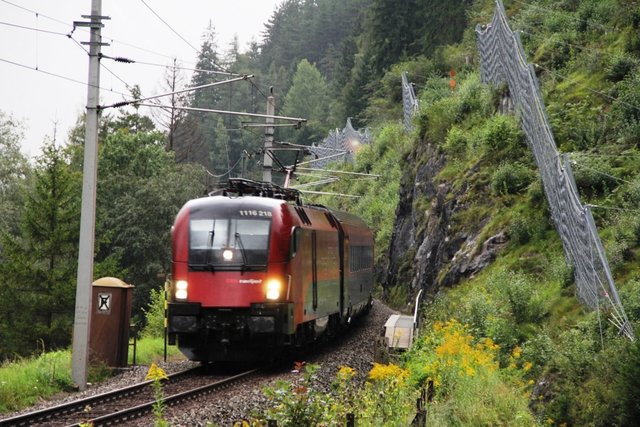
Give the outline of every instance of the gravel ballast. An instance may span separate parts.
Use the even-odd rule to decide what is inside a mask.
[[[249,382],[242,382],[213,395],[176,407],[167,408],[166,417],[171,426],[205,426],[210,425],[229,426],[256,413],[263,413],[269,403],[264,395],[265,387],[273,386],[277,380],[293,381],[301,375],[292,371],[293,367],[284,367],[268,373],[262,373]],[[349,366],[357,372],[353,380],[360,384],[365,380],[374,360],[374,347],[383,330],[384,324],[393,310],[376,301],[369,314],[357,320],[345,334],[305,356],[304,362],[320,365],[316,374],[318,387],[328,390],[340,367]],[[135,366],[126,369],[101,383],[90,385],[82,392],[59,394],[50,399],[40,401],[35,405],[22,411],[0,416],[0,420],[20,414],[58,405],[82,398],[103,393],[144,381],[149,366]],[[183,360],[158,364],[167,372],[172,373],[198,366],[198,363]],[[127,424],[131,426],[143,426],[154,425],[151,418],[144,418]]]

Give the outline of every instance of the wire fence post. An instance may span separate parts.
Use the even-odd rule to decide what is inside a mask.
[[[355,415],[352,413],[348,413],[346,416],[346,427],[355,427]]]

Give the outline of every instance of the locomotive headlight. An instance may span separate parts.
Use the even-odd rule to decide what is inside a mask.
[[[229,249],[225,249],[223,252],[223,259],[226,261],[231,261],[233,258],[233,251]]]
[[[266,298],[270,300],[276,300],[280,298],[282,287],[282,282],[277,279],[269,279],[266,284]]]
[[[179,300],[186,300],[188,295],[188,285],[187,281],[183,280],[178,280],[175,284],[175,298]]]

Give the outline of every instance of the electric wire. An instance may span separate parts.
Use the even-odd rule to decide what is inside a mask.
[[[571,163],[572,164],[579,167],[596,173],[600,175],[608,177],[621,182],[629,184],[633,184],[632,182],[615,176],[605,172],[589,166],[584,165],[572,160]]]
[[[63,36],[68,36],[68,33],[64,33],[50,30],[46,30],[34,27],[30,27],[11,23],[2,21],[0,21],[0,25],[3,25],[20,29],[28,30],[37,32]]]
[[[38,68],[2,58],[0,58],[0,62],[4,62],[12,65],[27,69],[45,74],[51,76],[82,85],[88,87],[95,87],[95,85],[92,85],[84,81],[79,80],[66,76],[43,70],[42,68]],[[110,92],[124,96],[130,96],[123,93],[114,90],[108,89],[104,89]]]
[[[230,174],[237,166],[242,160],[243,159],[243,155],[241,155],[238,159],[233,166],[231,166],[229,170],[228,170],[222,174],[218,175],[214,174],[207,169],[205,167],[205,172],[210,176],[216,178],[221,178]]]
[[[188,45],[198,54],[200,53],[199,49],[198,49],[192,45],[189,41],[180,34],[169,24],[157,13],[144,1],[146,0],[140,0],[142,4],[143,4],[163,23],[176,35]]]
[[[23,10],[28,12],[34,14],[41,16],[44,18],[48,19],[66,26],[68,27],[71,26],[69,23],[43,14],[33,10],[27,8],[6,0],[0,0],[2,2]]]

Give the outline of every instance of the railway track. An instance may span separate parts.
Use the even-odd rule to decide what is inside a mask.
[[[90,423],[93,427],[115,425],[151,414],[154,401],[151,385],[152,381],[146,381],[131,386],[67,403],[49,408],[0,420],[0,426],[77,426],[81,423]],[[254,369],[230,376],[218,376],[204,375],[201,368],[194,368],[169,375],[169,380],[164,383],[163,390],[165,396],[164,400],[165,406],[174,406],[186,401],[195,399],[227,387],[249,377],[258,370]]]

